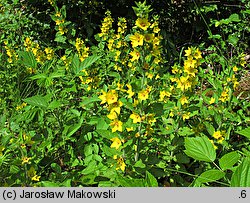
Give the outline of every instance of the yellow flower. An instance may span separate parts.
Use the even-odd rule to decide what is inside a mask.
[[[201,51],[197,48],[194,53],[194,58],[197,59],[197,60],[202,58]]]
[[[130,132],[134,130],[134,128],[132,127],[128,128],[130,127],[128,127],[126,128],[127,132]]]
[[[118,98],[118,95],[116,91],[114,90],[110,90],[110,91],[106,93],[105,91],[101,90],[102,91],[102,95],[99,96],[99,97],[102,101],[101,100],[101,104],[103,104],[107,102],[109,105],[114,103],[117,102]]]
[[[219,99],[220,101],[224,102],[228,100],[229,100],[229,93],[228,95],[229,90],[227,87],[221,94],[221,95]]]
[[[116,112],[119,116],[121,107],[123,104],[121,101],[116,101],[118,102],[112,103],[113,104],[109,105],[108,110],[111,112]]]
[[[189,57],[192,56],[192,49],[190,47],[186,50],[185,51],[185,56]]]
[[[122,144],[122,141],[117,137],[114,138],[112,138],[111,141],[113,142],[110,147],[111,148],[116,148],[117,151]]]
[[[153,38],[154,40],[154,34],[150,34],[148,33],[144,35],[144,37],[145,41],[149,43],[152,42]]]
[[[210,101],[208,102],[211,104],[215,103],[215,98],[211,97]]]
[[[147,29],[150,25],[150,24],[146,18],[139,18],[135,21],[137,22],[135,23],[137,27],[138,27],[144,30],[145,32]]]
[[[113,112],[111,112],[106,116],[111,120],[113,120],[117,119],[117,114],[114,110]]]
[[[122,169],[120,170],[124,171],[125,171],[125,169],[126,165],[123,158],[121,157],[118,158],[117,155],[113,155],[115,156],[113,158],[118,161],[117,162],[116,170]]]
[[[41,176],[36,175],[32,177],[31,180],[35,181],[39,181]]]
[[[102,96],[101,94],[98,98],[102,100],[101,103],[101,104],[105,104],[107,101],[107,93],[105,91],[101,90],[102,94]]]
[[[154,117],[155,115],[151,113],[152,114],[148,114],[146,118],[147,121],[150,125],[156,122],[156,119]]]
[[[213,137],[218,140],[218,139],[222,138],[222,134],[221,131],[216,131],[213,133]]]
[[[159,101],[166,101],[171,95],[171,93],[165,90],[161,91],[160,92],[160,97]]]
[[[182,105],[187,104],[189,103],[187,97],[183,96],[180,98],[180,101]]]
[[[238,70],[238,69],[235,65],[233,68],[234,73],[235,72],[239,71]]]
[[[29,163],[29,162],[31,158],[27,157],[23,157],[22,160],[22,164]]]
[[[149,96],[149,94],[152,88],[150,87],[151,86],[147,87],[147,89],[143,90],[138,93],[138,99],[142,101],[145,100],[147,100]]]
[[[133,123],[136,123],[141,122],[141,118],[138,114],[134,113],[133,112],[130,116],[130,117],[133,121]]]
[[[117,102],[118,98],[118,95],[116,91],[114,90],[112,90],[108,92],[106,96],[107,103],[109,104],[109,105],[114,103]]]
[[[120,121],[116,119],[114,121],[110,123],[110,125],[112,128],[112,132],[114,132],[118,131],[122,132],[122,127],[123,123]]]
[[[143,44],[143,42],[144,36],[138,33],[134,33],[136,34],[130,36],[129,39],[130,37],[131,43],[133,48],[138,46],[142,46]]]
[[[181,91],[188,90],[190,88],[191,88],[192,85],[190,81],[189,82],[189,77],[187,77],[181,76],[180,79],[176,79],[177,84],[177,88],[181,89]]]
[[[130,54],[132,57],[131,62],[132,62],[139,59],[140,57],[140,52],[137,50],[132,50],[134,51],[130,52]]]
[[[185,120],[190,118],[190,112],[186,113],[185,112],[182,116],[183,120],[185,121]]]
[[[174,74],[178,73],[179,70],[177,65],[174,65],[172,68],[172,73]]]

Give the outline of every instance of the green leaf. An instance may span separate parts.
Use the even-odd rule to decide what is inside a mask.
[[[88,68],[89,67],[98,60],[101,56],[95,55],[90,56],[86,58],[83,62],[80,62],[80,61],[77,55],[75,55],[72,62],[73,62],[74,73],[77,75],[84,69]]]
[[[109,130],[105,130],[99,129],[95,131],[101,136],[107,139],[112,139],[114,137],[113,133]]]
[[[213,128],[213,124],[212,126],[209,122],[204,122],[205,125],[208,132],[212,137],[215,131],[214,126]]]
[[[141,168],[145,168],[146,166],[142,161],[141,159],[135,163],[134,166],[134,167]]]
[[[57,163],[53,163],[52,162],[51,167],[56,173],[61,174],[61,168]]]
[[[92,160],[92,161],[88,163],[88,165],[85,169],[81,171],[81,174],[86,175],[91,174],[96,172],[97,165],[96,161]]]
[[[250,127],[247,128],[237,132],[235,132],[246,137],[250,139]]]
[[[239,40],[239,38],[234,35],[229,35],[228,38],[228,42],[235,46],[236,46]]]
[[[213,182],[222,178],[225,176],[225,173],[222,171],[216,169],[212,169],[207,171],[206,171],[201,174],[196,180],[196,183],[200,184],[209,182]]]
[[[48,109],[51,109],[52,110],[60,107],[61,106],[61,102],[55,100],[53,101],[48,105]]]
[[[97,97],[99,96],[94,96],[92,97],[84,97],[80,98],[82,99],[82,102],[79,104],[84,107],[85,106],[94,102],[98,102],[102,100]]]
[[[20,168],[19,167],[15,165],[11,165],[10,168],[10,174],[17,174],[20,170]]]
[[[40,95],[35,95],[37,96],[30,97],[22,100],[25,102],[30,105],[39,107],[46,108],[48,107],[48,98],[46,96],[44,97]]]
[[[145,179],[146,183],[146,187],[157,187],[158,185],[157,179],[153,176],[150,172],[146,171],[146,181]]]
[[[233,14],[229,16],[229,20],[232,22],[240,22],[240,18],[238,14],[234,13],[236,14]]]
[[[183,152],[189,156],[197,160],[201,161],[212,162],[214,161],[216,157],[216,153],[214,148],[212,144],[206,136],[202,136],[204,137],[188,138],[190,137],[185,138],[185,146],[186,150]]]
[[[226,170],[232,168],[235,163],[237,163],[237,162],[239,159],[240,158],[239,154],[235,151],[233,152],[231,152],[226,154],[222,157],[219,160],[219,164],[222,170]]]
[[[27,68],[31,68],[30,67],[35,69],[37,65],[37,63],[35,57],[33,53],[24,51],[20,51],[19,53],[18,51],[18,54],[20,58],[20,63],[27,67]]]
[[[234,187],[250,187],[250,158],[248,157],[246,158],[244,158],[242,163],[238,166],[232,176],[231,181],[231,186]]]

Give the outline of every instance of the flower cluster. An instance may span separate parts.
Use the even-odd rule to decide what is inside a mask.
[[[77,37],[75,44],[76,49],[80,60],[82,63],[89,55],[89,47],[87,47],[82,39],[78,38]]]
[[[6,40],[4,43],[4,47],[6,51],[6,53],[8,57],[8,61],[10,64],[17,60],[18,59],[18,55],[13,48],[12,49]]]

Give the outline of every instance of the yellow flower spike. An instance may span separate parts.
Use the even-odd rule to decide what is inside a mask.
[[[134,33],[136,34],[130,36],[129,39],[130,37],[131,43],[133,48],[138,46],[142,46],[143,44],[143,42],[144,36],[138,33]]]
[[[111,128],[112,128],[112,132],[114,132],[118,131],[122,132],[122,127],[123,123],[117,119],[113,120],[110,124]]]
[[[122,141],[117,137],[114,138],[112,138],[111,141],[113,142],[110,147],[111,148],[115,148],[117,151],[122,144]]]
[[[138,114],[134,113],[133,112],[130,116],[130,117],[133,121],[133,123],[137,123],[141,122],[141,118]]]
[[[149,24],[148,19],[144,18],[138,18],[135,23],[137,27],[141,28],[142,30],[146,31],[150,25],[150,22]]]

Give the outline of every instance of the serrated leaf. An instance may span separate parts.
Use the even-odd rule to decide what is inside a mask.
[[[212,169],[207,171],[206,171],[201,174],[196,180],[196,182],[202,184],[202,183],[213,182],[222,178],[225,176],[225,173],[222,171],[216,169]]]
[[[238,161],[240,157],[238,153],[235,151],[233,152],[231,152],[226,154],[222,157],[219,160],[219,164],[222,170],[224,170],[232,168],[235,163],[237,163],[237,161]]]
[[[250,158],[248,157],[246,158],[244,158],[242,163],[238,166],[232,176],[231,181],[231,186],[234,187],[250,187]]]
[[[246,137],[250,139],[250,127],[247,128],[237,132],[235,132]]]
[[[35,95],[37,96],[30,97],[22,100],[25,102],[30,105],[39,107],[46,108],[48,107],[48,99],[46,97],[39,95]]]
[[[216,153],[214,148],[212,144],[206,136],[202,136],[204,137],[188,138],[190,137],[185,138],[185,154],[199,161],[213,162],[214,161],[216,157]]]

